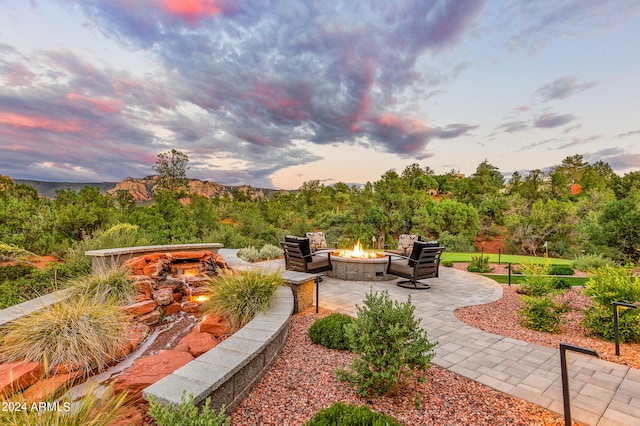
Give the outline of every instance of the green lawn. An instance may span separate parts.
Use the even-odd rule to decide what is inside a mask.
[[[548,261],[552,264],[565,264],[570,265],[573,261],[569,259],[551,258],[517,255],[500,254],[500,262],[503,263],[511,262],[512,264],[531,263],[544,263]],[[444,251],[441,259],[442,261],[463,262],[470,262],[472,257],[480,255],[482,253],[461,253]],[[489,256],[491,263],[498,263],[498,254],[485,254],[485,256]]]
[[[569,283],[572,286],[584,286],[589,279],[588,277],[562,277],[562,279]],[[479,274],[492,279],[497,282],[501,284],[508,284],[508,275],[483,274]],[[524,283],[525,277],[518,275],[511,275],[511,284],[519,284]]]

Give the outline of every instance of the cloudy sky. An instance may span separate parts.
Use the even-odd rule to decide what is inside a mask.
[[[386,171],[417,163],[443,174],[453,169],[468,175],[485,159],[505,173],[553,166],[569,155],[581,154],[588,162],[607,161],[620,175],[640,168],[640,3],[636,0],[511,0],[395,0],[279,0],[0,0],[0,174],[23,179],[87,182],[119,180],[150,175],[158,154],[175,148],[190,155],[188,176],[230,185],[239,184],[277,188],[297,188],[305,181],[360,183],[377,180]]]

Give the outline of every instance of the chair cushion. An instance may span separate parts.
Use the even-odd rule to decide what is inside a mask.
[[[415,242],[414,242],[413,246],[408,263],[408,264],[412,269],[415,265],[415,260],[419,259],[420,256],[424,247],[433,247],[431,246],[427,245],[431,243],[421,241],[417,241]]]
[[[388,272],[398,272],[407,275],[413,275],[413,267],[408,265],[406,259],[398,259],[396,260],[391,260],[388,267]]]
[[[329,259],[325,256],[313,256],[312,261],[308,263],[307,264],[307,270],[314,270],[320,268],[329,267]]]
[[[310,247],[315,250],[323,248],[327,248],[326,240],[323,232],[308,232],[304,234],[309,240]]]
[[[285,236],[285,242],[298,243],[302,254],[307,263],[312,261],[310,254],[311,254],[310,248],[309,239],[304,237],[290,236]]]
[[[406,250],[412,247],[415,241],[421,241],[420,235],[414,234],[401,234],[399,238],[398,245],[398,250]]]

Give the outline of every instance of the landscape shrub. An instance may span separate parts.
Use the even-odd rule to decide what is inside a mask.
[[[574,275],[575,273],[574,268],[569,265],[568,265],[554,264],[556,265],[551,265],[548,270],[548,274],[551,275]]]
[[[611,341],[615,341],[615,335],[613,315],[613,307],[593,306],[585,309],[582,325],[587,328],[590,336],[601,338]],[[630,309],[623,307],[618,307],[618,320],[619,342],[640,342],[640,313],[638,309]]]
[[[584,272],[588,272],[599,268],[605,266],[609,266],[614,267],[618,264],[613,260],[600,254],[583,254],[585,255],[580,255],[575,258],[572,263],[573,268]]]
[[[259,253],[261,258],[265,260],[276,259],[283,255],[283,251],[280,247],[270,244],[266,244],[261,248]]]
[[[541,332],[554,333],[558,333],[561,328],[563,314],[569,311],[569,307],[555,302],[550,296],[522,296],[525,306],[519,313],[523,318],[522,325],[527,328]]]
[[[452,267],[454,263],[453,261],[445,260],[447,261],[442,261],[442,265],[446,267]]]
[[[532,264],[524,264],[520,265],[520,271],[524,278],[524,282],[522,283],[520,288],[521,292],[529,296],[544,296],[550,294],[556,289],[557,283],[556,278],[548,275],[549,265],[545,264]]]
[[[252,246],[248,246],[240,249],[237,253],[237,256],[241,259],[251,263],[258,261],[262,259],[259,250]]]
[[[21,317],[8,324],[2,337],[0,349],[0,359],[6,362],[21,360],[43,362],[49,370],[57,364],[71,364],[79,366],[87,373],[96,368],[100,369],[107,366],[107,361],[115,355],[117,349],[127,340],[126,332],[129,322],[127,318],[114,303],[105,303],[103,299],[89,297],[85,295],[79,295],[64,300]]]
[[[278,287],[285,284],[279,271],[273,272],[264,272],[258,269],[252,269],[238,273],[231,271],[223,271],[217,276],[210,279],[209,283],[213,294],[205,306],[207,310],[218,314],[228,321],[233,330],[239,329],[256,315],[266,309],[272,296]]]
[[[445,247],[447,251],[452,252],[457,252],[466,253],[475,252],[475,248],[469,238],[461,234],[453,235],[446,231],[442,231],[439,236],[438,239],[440,246]]]
[[[226,407],[224,405],[218,410],[210,408],[211,397],[206,398],[201,408],[195,405],[193,395],[186,396],[186,390],[184,390],[182,395],[180,403],[176,409],[172,405],[164,406],[157,402],[151,397],[149,399],[149,414],[158,426],[230,426],[230,417],[225,414]]]
[[[309,426],[381,426],[400,426],[401,424],[392,417],[384,414],[372,411],[369,407],[337,402],[330,406],[319,411],[304,425]]]
[[[467,270],[470,272],[487,273],[493,270],[489,266],[489,256],[479,255],[477,256],[472,256],[471,261],[467,267]]]
[[[0,266],[0,282],[9,281],[13,281],[30,273],[37,269],[30,265],[22,264],[14,264],[16,265]]]
[[[319,344],[331,349],[348,350],[350,349],[348,340],[345,331],[345,326],[355,320],[350,316],[338,313],[333,313],[325,317],[316,320],[310,328],[308,332],[311,339],[314,343]]]
[[[136,294],[136,290],[133,281],[130,276],[131,271],[123,265],[117,265],[109,268],[102,272],[81,275],[71,280],[72,286],[91,297],[95,297],[100,298],[106,301],[110,300],[119,305],[125,305],[133,302]]]
[[[363,306],[357,306],[357,319],[344,327],[352,351],[358,355],[348,370],[341,368],[337,370],[339,380],[346,381],[357,388],[359,395],[367,395],[371,392],[378,394],[395,393],[404,379],[413,374],[416,369],[425,372],[430,366],[430,362],[434,355],[433,349],[437,343],[428,342],[426,331],[419,326],[421,319],[416,319],[414,315],[415,308],[410,298],[404,303],[390,300],[388,290],[376,293],[371,291],[366,295]]]
[[[586,285],[585,294],[593,300],[594,306],[587,309],[584,314],[583,325],[588,328],[591,335],[609,340],[614,340],[613,308],[612,302],[637,303],[640,299],[640,277],[632,277],[631,271],[621,267],[603,266],[596,270]],[[635,342],[640,341],[640,309],[629,309],[619,306],[619,337],[621,342]]]
[[[110,426],[114,421],[123,414],[131,397],[125,392],[114,394],[111,386],[100,390],[100,396],[98,396],[97,384],[94,383],[87,388],[85,395],[70,402],[67,398],[58,399],[54,397],[48,397],[38,402],[28,402],[19,394],[11,395],[9,400],[5,397],[0,398],[0,402],[12,402],[14,407],[19,404],[20,410],[8,410],[4,411],[0,417],[2,426]],[[46,403],[56,409],[35,409],[32,404]],[[64,386],[60,393],[64,393],[68,386]]]

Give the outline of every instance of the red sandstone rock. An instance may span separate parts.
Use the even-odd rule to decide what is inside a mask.
[[[115,354],[116,358],[122,358],[127,355],[131,352],[135,350],[148,334],[150,330],[148,325],[140,322],[136,322],[127,332],[128,341],[121,346],[121,347],[117,349]]]
[[[137,292],[144,295],[149,296],[151,296],[153,289],[153,282],[150,280],[146,280],[144,281],[139,281],[135,283],[134,284],[134,288],[135,286]]]
[[[201,312],[200,311],[200,305],[196,302],[189,301],[185,301],[181,303],[182,307],[182,310],[187,313],[192,313],[192,314]]]
[[[6,364],[0,365],[0,395],[9,395],[15,391],[27,388],[42,377],[44,373],[44,365],[39,362],[27,362],[19,361]]]
[[[146,266],[147,262],[143,257],[135,257],[137,258],[128,259],[128,260],[124,262],[124,265],[129,268],[133,271],[140,270]]]
[[[178,313],[182,310],[181,304],[177,302],[175,302],[171,304],[164,307],[164,314],[165,316],[169,316],[174,315]]]
[[[158,262],[153,261],[147,264],[141,269],[144,274],[153,276],[157,273],[159,266]]]
[[[158,310],[154,310],[149,313],[138,317],[137,320],[142,323],[150,326],[158,324],[160,321],[161,315],[159,311]]]
[[[173,349],[179,351],[187,351],[196,358],[216,346],[218,342],[216,340],[210,333],[200,332],[194,329],[190,334],[181,339],[177,346]]]
[[[152,300],[150,297],[145,295],[139,294],[134,297],[134,301],[137,303],[138,302],[144,302]]]
[[[174,301],[176,302],[180,302],[182,300],[183,296],[182,292],[180,291],[173,293]]]
[[[121,310],[127,313],[134,315],[142,315],[147,314],[153,311],[157,307],[157,303],[152,300],[147,301],[139,302],[133,304],[120,307]]]
[[[204,332],[209,333],[216,337],[219,337],[230,332],[230,328],[228,322],[219,316],[211,314],[206,314],[203,318],[199,325],[198,329],[200,332]]]
[[[194,359],[194,357],[188,352],[172,350],[167,350],[152,356],[139,359],[135,361],[131,368],[117,378],[114,387],[116,393],[127,391],[133,398],[140,399],[142,390],[152,384],[156,382]]]
[[[203,250],[198,251],[191,251],[171,252],[169,258],[174,260],[199,259],[212,254],[211,252]]]
[[[23,392],[23,397],[29,406],[34,402],[39,402],[47,400],[51,398],[57,397],[61,390],[74,385],[83,375],[83,371],[75,371],[75,372],[63,374],[57,374],[51,377],[36,382]]]
[[[74,372],[81,370],[82,367],[76,364],[70,363],[59,363],[61,364],[57,364],[52,367],[49,373],[52,374],[64,374]]]
[[[165,306],[170,304],[174,302],[173,292],[172,288],[168,287],[162,287],[152,293],[152,296],[156,303],[161,306]]]
[[[211,292],[210,288],[206,287],[196,287],[191,290],[191,296],[193,297],[203,295],[209,295],[212,293]]]

